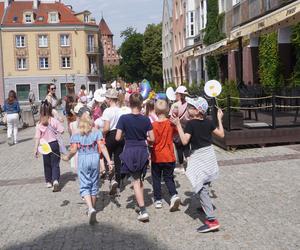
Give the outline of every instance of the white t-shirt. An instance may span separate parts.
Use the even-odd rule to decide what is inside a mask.
[[[102,130],[104,126],[104,122],[101,116],[100,118],[96,119],[94,123],[98,128],[102,131]]]
[[[109,121],[110,123],[110,131],[115,130],[116,128],[116,126],[121,115],[121,111],[119,107],[109,107],[104,110],[102,117],[101,117],[103,121]]]

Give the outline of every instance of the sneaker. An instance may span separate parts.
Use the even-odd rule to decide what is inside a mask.
[[[94,209],[92,209],[88,211],[88,214],[89,224],[92,225],[96,223],[96,210]]]
[[[171,198],[169,211],[172,212],[177,211],[179,207],[181,201],[179,197],[177,196],[179,195],[175,195]]]
[[[7,140],[7,144],[10,146],[14,145],[13,144],[12,138],[10,137],[8,137]]]
[[[210,220],[212,221],[206,220],[205,221],[204,225],[198,228],[197,227],[197,232],[202,233],[210,232],[213,231],[217,231],[219,229],[220,225],[218,221],[218,220],[214,219],[216,220]]]
[[[154,204],[155,204],[155,208],[157,209],[161,209],[163,206],[162,200],[156,200]]]
[[[139,212],[139,214],[137,218],[138,220],[142,222],[149,221],[149,214],[146,212],[141,213],[143,212]]]
[[[111,195],[115,195],[117,192],[118,187],[118,183],[117,182],[113,180],[111,183],[110,187],[110,191],[109,194]]]
[[[56,179],[53,183],[53,192],[58,192],[59,190],[59,183]]]
[[[174,171],[175,174],[185,174],[185,169],[182,167],[177,167],[179,168],[175,168]]]
[[[52,188],[52,183],[51,182],[47,182],[46,185],[47,188]]]

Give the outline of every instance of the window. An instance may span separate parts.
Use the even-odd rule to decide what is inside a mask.
[[[90,52],[94,52],[95,48],[95,40],[94,35],[88,35],[88,51]]]
[[[25,36],[21,35],[17,35],[16,38],[16,47],[19,48],[24,48],[25,46]]]
[[[194,13],[192,11],[190,14],[190,22],[193,23],[194,21]]]
[[[67,34],[62,34],[64,35],[60,35],[60,45],[63,47],[70,46],[70,36]]]
[[[40,101],[44,100],[46,98],[48,90],[47,92],[47,90],[48,84],[40,84],[38,85],[39,99]]]
[[[48,57],[40,57],[39,60],[39,68],[42,69],[47,69],[49,68],[49,64]]]
[[[89,93],[91,90],[93,94],[96,90],[96,85],[94,84],[89,84]]]
[[[26,58],[17,58],[17,69],[19,70],[23,70],[27,69],[27,62]]]
[[[28,100],[28,96],[30,89],[30,84],[21,84],[16,86],[17,97],[19,101],[26,101]]]
[[[61,68],[71,68],[70,57],[62,57],[61,60]]]
[[[44,47],[48,47],[48,36],[46,35],[39,35],[38,38],[39,47],[41,48]]]
[[[236,5],[236,4],[240,3],[240,0],[232,0],[232,6]]]
[[[87,23],[89,22],[89,15],[84,15],[84,22]]]
[[[194,36],[194,25],[192,23],[191,28],[191,36]]]
[[[24,22],[27,23],[32,23],[33,21],[33,14],[31,13],[25,13],[24,16]]]
[[[56,12],[50,12],[48,15],[48,22],[51,23],[58,23],[59,21],[58,13]]]
[[[66,96],[67,96],[67,90],[66,83],[62,83],[60,84],[61,98],[62,98]]]

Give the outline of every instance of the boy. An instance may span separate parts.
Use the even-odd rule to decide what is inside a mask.
[[[168,189],[171,198],[169,211],[172,212],[178,210],[180,203],[180,198],[178,197],[174,181],[174,177],[173,175],[175,167],[176,162],[176,158],[174,153],[173,140],[174,135],[177,134],[177,130],[175,126],[167,119],[167,115],[169,111],[167,102],[164,100],[158,100],[155,105],[155,110],[158,120],[152,123],[154,134],[155,140],[153,145],[152,156],[152,165],[151,169],[154,195],[155,208],[162,208],[161,185],[161,176],[163,176],[166,185]]]

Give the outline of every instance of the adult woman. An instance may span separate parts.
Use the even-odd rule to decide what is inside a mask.
[[[4,104],[4,112],[6,112],[7,116],[7,137],[8,143],[9,145],[13,144],[17,144],[18,140],[17,138],[18,132],[18,125],[20,109],[19,103],[17,99],[17,96],[15,91],[11,90],[8,95],[8,97]]]
[[[58,114],[57,109],[56,109],[59,104],[59,101],[56,95],[56,85],[52,83],[47,85],[47,95],[45,99],[51,104],[52,108],[53,116],[61,122],[63,122],[64,121],[62,117]]]

